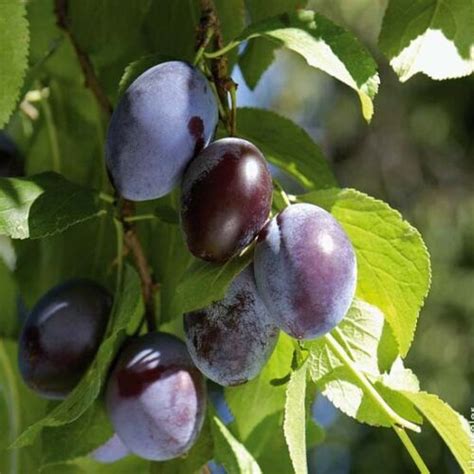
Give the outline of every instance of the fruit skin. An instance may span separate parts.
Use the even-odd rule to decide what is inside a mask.
[[[255,275],[258,290],[276,324],[291,336],[298,339],[309,339],[324,335],[331,330],[342,320],[350,306],[355,292],[357,271],[355,254],[351,243],[341,226],[327,211],[310,204],[296,204],[286,208],[263,229],[255,249],[254,262]]]
[[[204,378],[194,366],[183,342],[171,335],[163,333],[150,333],[132,339],[119,356],[118,360],[109,378],[106,395],[107,411],[117,434],[130,451],[145,459],[160,461],[176,458],[189,450],[197,438],[204,420],[207,396]]]
[[[250,265],[236,277],[230,286],[225,298],[204,309],[185,314],[184,319],[184,327],[186,335],[186,343],[190,354],[195,364],[208,378],[221,385],[230,386],[244,383],[258,375],[262,368],[270,357],[277,341],[279,331],[271,319],[267,309],[257,292],[252,266]]]
[[[103,464],[108,464],[116,462],[122,459],[130,454],[130,452],[126,446],[123,443],[116,433],[110,438],[110,439],[90,453],[90,457],[94,460]]]
[[[112,305],[112,297],[103,287],[92,281],[84,279],[75,279],[53,288],[42,297],[27,318],[20,335],[18,360],[21,374],[26,384],[44,398],[57,399],[64,399],[80,380],[93,360],[105,333]]]
[[[23,167],[18,150],[15,144],[4,131],[0,131],[0,177],[12,177],[21,176],[24,174]]]
[[[271,207],[272,193],[271,175],[265,159],[259,150],[248,141],[236,138],[226,138],[214,142],[200,153],[191,163],[186,172],[182,183],[181,220],[188,247],[192,254],[205,260],[223,262],[235,255],[252,241],[267,221]]]
[[[212,139],[218,120],[218,112],[216,99],[206,79],[202,73],[187,63],[179,61],[169,61],[150,68],[136,79],[125,92],[114,112],[108,130],[106,149],[106,162],[112,182],[117,191],[125,198],[136,201],[155,199],[169,193],[180,180],[187,164]]]

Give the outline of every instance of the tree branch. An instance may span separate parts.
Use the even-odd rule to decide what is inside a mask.
[[[229,110],[228,92],[235,91],[237,86],[229,75],[228,59],[226,55],[222,55],[212,60],[211,67],[211,73],[217,92],[220,101],[225,111],[226,121],[225,125],[231,135],[235,135],[235,112]],[[209,28],[213,28],[213,45],[215,50],[221,50],[224,46],[224,41],[221,30],[219,19],[215,5],[214,0],[200,0],[200,4],[202,13],[197,40],[197,49],[203,44]]]
[[[130,218],[133,214],[134,210],[134,204],[129,201],[123,201],[120,211],[120,217],[125,231],[124,236],[125,245],[132,254],[140,277],[145,307],[145,315],[149,331],[156,331],[154,293],[158,288],[153,279],[151,269],[147,261],[146,256],[137,233],[134,225],[124,221],[126,217]],[[71,30],[68,15],[68,0],[55,0],[55,12],[58,26],[63,30],[73,47],[85,79],[85,84],[92,92],[100,108],[109,119],[113,111],[112,105],[100,84],[89,56],[82,49],[78,43]]]
[[[126,221],[126,218],[133,215],[134,207],[134,203],[130,201],[124,201],[122,208],[122,219],[125,229],[125,244],[132,254],[137,268],[142,285],[142,290],[145,306],[145,316],[147,323],[148,331],[156,331],[156,318],[155,320],[156,311],[154,297],[157,286],[154,281],[151,270],[141,244],[134,224]]]
[[[55,0],[55,11],[58,27],[62,29],[74,48],[77,57],[85,79],[85,84],[91,91],[94,95],[100,107],[107,116],[111,115],[113,108],[107,96],[103,90],[98,80],[90,59],[87,54],[83,51],[72,33],[68,17],[68,0]]]

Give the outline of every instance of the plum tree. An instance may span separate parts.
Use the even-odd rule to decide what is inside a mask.
[[[269,358],[277,341],[278,331],[257,291],[252,266],[248,267],[238,275],[231,284],[225,298],[206,308],[185,314],[184,319],[184,325],[188,350],[195,364],[208,378],[221,385],[227,386],[241,384],[251,379],[257,375]]]
[[[12,177],[19,176],[23,175],[23,167],[20,159],[18,150],[15,144],[4,131],[0,131],[0,177]]]
[[[106,161],[111,179],[119,194],[128,199],[138,201],[154,199],[167,194],[180,180],[187,164],[200,150],[208,144],[216,128],[218,117],[217,101],[206,79],[202,73],[187,63],[179,61],[169,61],[150,68],[136,79],[124,94],[114,112],[108,130],[106,150]]]
[[[106,399],[107,410],[116,432],[127,448],[140,457],[151,460],[168,460],[179,456],[188,451],[195,441],[201,429],[205,415],[206,401],[206,388],[204,379],[192,362],[184,343],[174,336],[164,333],[149,333],[143,336],[132,339],[122,351],[108,380]]]
[[[356,281],[356,257],[351,243],[339,223],[325,210],[310,204],[297,204],[288,207],[268,223],[261,233],[255,251],[254,267],[258,291],[279,327],[290,335],[298,339],[310,339],[323,335],[335,327],[345,315],[350,306],[355,291]]]
[[[45,398],[58,399],[65,398],[80,380],[94,358],[106,329],[112,305],[112,299],[109,293],[100,285],[92,281],[84,279],[75,279],[53,288],[43,296],[26,319],[19,340],[19,367],[23,378],[27,385]]]
[[[236,138],[226,138],[214,142],[192,161],[184,176],[182,188],[181,213],[182,224],[188,247],[194,256],[207,260],[221,262],[229,259],[252,241],[261,229],[268,218],[271,206],[272,190],[271,176],[266,162],[260,151],[252,144],[245,140]]]

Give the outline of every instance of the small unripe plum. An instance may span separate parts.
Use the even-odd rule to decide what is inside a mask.
[[[106,151],[106,162],[113,185],[121,196],[130,200],[139,201],[154,199],[169,193],[180,180],[188,162],[208,144],[214,133],[218,118],[217,102],[207,80],[201,72],[189,64],[179,61],[169,61],[150,68],[136,79],[125,92],[114,112],[108,129]]]
[[[297,204],[288,207],[268,223],[261,233],[255,251],[254,264],[256,281],[258,290],[276,324],[291,336],[298,339],[309,339],[324,335],[335,327],[344,317],[350,306],[355,292],[357,271],[355,253],[348,236],[331,214],[316,206],[309,204]]]
[[[182,224],[188,247],[192,254],[205,260],[220,262],[226,261],[252,242],[269,217],[272,197],[272,184],[271,175],[265,159],[259,150],[248,141],[237,138],[226,138],[214,142],[200,153],[191,163],[186,171],[182,186],[181,215]]]
[[[112,305],[112,298],[106,289],[94,282],[84,279],[75,279],[52,289],[43,296],[26,319],[19,340],[19,368],[25,383],[44,398],[59,399],[65,398],[80,380],[93,360],[105,333]]]
[[[206,405],[206,387],[204,379],[192,362],[184,343],[172,335],[161,333],[149,333],[131,340],[121,353],[109,378],[107,387],[106,402],[108,413],[117,434],[128,449],[144,459],[159,461],[172,459],[182,455],[188,451],[196,440],[202,427]]]
[[[249,266],[237,276],[231,284],[225,298],[203,309],[189,313],[184,316],[184,325],[186,336],[186,343],[191,356],[195,364],[208,378],[221,385],[228,386],[241,384],[257,376],[271,355],[278,337],[278,331],[257,291],[252,267]]]

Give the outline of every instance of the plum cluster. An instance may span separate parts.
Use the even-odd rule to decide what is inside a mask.
[[[244,252],[254,252],[254,260],[232,280],[224,299],[183,315],[185,343],[170,334],[155,332],[134,336],[126,341],[110,371],[105,392],[107,410],[115,431],[114,438],[93,453],[94,458],[107,462],[131,452],[145,459],[163,461],[185,454],[197,439],[204,420],[207,400],[205,377],[223,386],[242,384],[257,376],[271,356],[281,330],[300,341],[322,336],[334,328],[346,314],[354,295],[356,282],[356,257],[348,236],[331,214],[311,204],[290,205],[272,218],[272,176],[264,156],[256,146],[242,138],[224,138],[212,142],[218,120],[217,99],[205,76],[190,64],[172,60],[151,68],[136,79],[123,95],[113,114],[107,135],[106,162],[111,180],[118,194],[127,199],[137,201],[156,199],[168,193],[178,184],[181,191],[180,209],[181,225],[189,251],[196,257],[219,265]],[[65,398],[82,378],[95,357],[108,326],[113,299],[105,288],[88,280],[72,280],[49,291],[28,316],[20,337],[19,364],[25,382],[44,398]]]

